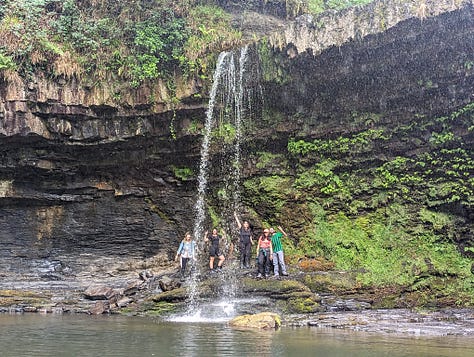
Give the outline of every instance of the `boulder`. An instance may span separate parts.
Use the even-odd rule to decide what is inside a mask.
[[[230,327],[245,328],[268,329],[276,329],[281,326],[281,318],[278,314],[270,312],[261,312],[263,313],[245,315],[237,316],[229,322]]]
[[[180,282],[167,276],[163,276],[158,282],[160,287],[163,292],[170,291],[180,287],[181,286]]]

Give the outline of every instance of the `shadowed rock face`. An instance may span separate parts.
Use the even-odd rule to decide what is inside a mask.
[[[0,228],[0,271],[3,286],[14,287],[18,280],[44,282],[63,281],[67,284],[86,285],[89,279],[118,274],[132,264],[154,256],[172,257],[184,232],[192,229],[195,182],[176,178],[173,167],[190,167],[197,174],[201,136],[189,132],[190,123],[195,120],[202,126],[205,103],[198,102],[183,94],[183,106],[176,111],[176,118],[164,104],[149,106],[141,95],[135,106],[121,107],[112,103],[95,102],[75,83],[57,83],[44,79],[34,85],[0,82]],[[414,115],[433,117],[460,108],[473,100],[474,73],[469,61],[473,61],[474,46],[472,5],[422,20],[411,17],[383,32],[347,41],[319,52],[303,49],[292,43],[285,43],[271,54],[286,75],[284,80],[267,79],[264,83],[265,107],[284,117],[278,125],[269,127],[268,121],[256,122],[255,132],[248,135],[247,152],[262,147],[286,154],[286,141],[289,136],[307,138],[336,137],[342,133],[357,133],[368,124],[353,121],[353,112],[383,113],[379,125],[394,128],[411,120]],[[425,132],[419,131],[408,141],[395,138],[352,160],[354,165],[367,166],[380,155],[396,155],[429,150]],[[474,142],[473,131],[462,130],[458,134],[468,146]],[[260,130],[273,133],[274,139],[271,143],[261,139]],[[252,165],[243,170],[247,177],[257,173]],[[473,218],[468,208],[462,207],[463,215]],[[175,127],[176,139],[172,139],[169,127]],[[303,119],[295,121],[294,117],[298,112]],[[219,155],[215,152],[214,161],[219,164]],[[82,104],[77,97],[87,98]]]
[[[132,265],[160,255],[160,264],[166,264],[168,256],[173,256],[182,234],[191,227],[194,198],[194,185],[176,179],[172,171],[172,165],[194,165],[198,151],[192,147],[193,143],[156,137],[133,137],[118,141],[116,137],[107,143],[99,143],[93,140],[61,141],[48,140],[35,136],[2,137],[2,161],[0,193],[1,226],[0,239],[2,243],[0,270],[5,278],[3,282],[4,287],[21,286],[21,281],[29,282],[54,280],[56,285],[64,279],[64,285],[81,282],[85,284],[93,276],[107,276],[145,267]],[[175,159],[180,151],[180,161]]]
[[[351,124],[351,111],[384,113],[385,119],[396,123],[414,115],[440,115],[450,110],[469,103],[473,98],[472,88],[474,80],[472,71],[467,68],[474,46],[473,33],[472,6],[430,18],[422,19],[412,17],[383,32],[371,34],[363,38],[348,38],[347,42],[332,44],[328,41],[315,49],[304,43],[296,45],[291,43],[283,48],[281,52],[289,80],[284,84],[267,85],[269,107],[290,114],[301,112],[309,114],[304,118],[315,120],[306,124],[324,127]],[[333,122],[336,116],[346,123]],[[311,36],[316,36],[319,32],[314,30]],[[354,130],[350,127],[345,129]]]

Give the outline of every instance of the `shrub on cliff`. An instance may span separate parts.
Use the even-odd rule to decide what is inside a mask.
[[[160,78],[172,80],[176,73],[196,73],[207,70],[206,56],[210,53],[217,52],[239,38],[240,34],[229,25],[230,18],[223,10],[211,5],[201,5],[196,1],[187,0],[135,1],[126,1],[30,0],[6,0],[1,7],[0,30],[1,70],[8,68],[17,68],[22,77],[26,77],[37,71],[43,71],[48,75],[80,78],[84,76],[93,77],[96,82],[107,80],[126,80],[136,86],[145,81]]]

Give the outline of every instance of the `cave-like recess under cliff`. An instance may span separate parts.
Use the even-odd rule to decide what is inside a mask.
[[[72,95],[78,83],[24,83],[13,91],[9,82],[0,83],[0,272],[3,287],[13,287],[16,281],[42,281],[61,286],[62,282],[76,282],[131,268],[133,263],[158,257],[152,264],[160,264],[172,257],[181,237],[193,221],[196,180],[177,177],[175,168],[190,167],[197,173],[201,137],[189,131],[190,122],[204,121],[206,103],[183,104],[176,112],[153,112],[146,105],[132,108],[109,105],[61,102],[62,95]],[[419,118],[433,119],[454,113],[474,102],[474,20],[472,5],[431,17],[415,17],[404,20],[386,30],[322,49],[318,54],[289,43],[271,47],[271,56],[262,60],[264,105],[262,121],[255,123],[255,131],[246,135],[246,159],[251,160],[255,151],[262,150],[287,156],[288,138],[311,140],[352,136],[369,129],[391,130],[393,136],[351,157],[352,170],[374,166],[398,156],[409,156],[439,150],[431,145],[429,139],[433,131],[442,132],[442,127],[416,128]],[[448,207],[463,218],[458,240],[468,247],[472,245],[472,205],[454,203]],[[460,123],[455,129],[455,135],[472,160],[472,145],[474,141],[472,114],[470,126]],[[272,213],[248,197],[243,202],[264,219],[273,220]],[[271,173],[272,168],[256,169],[250,160],[243,172],[244,178]],[[285,223],[297,230],[309,222],[289,216]],[[48,86],[55,86],[57,96],[51,99],[38,93]],[[176,128],[176,138],[171,138],[170,125]],[[414,130],[404,131],[396,129],[411,125]]]

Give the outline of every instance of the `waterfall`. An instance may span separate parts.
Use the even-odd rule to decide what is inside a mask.
[[[195,219],[193,232],[194,238],[197,242],[201,242],[204,231],[203,225],[205,217],[205,200],[208,178],[209,152],[211,133],[215,121],[214,114],[214,108],[216,100],[216,97],[225,61],[224,61],[228,54],[227,52],[222,52],[219,56],[213,77],[213,81],[208,106],[206,113],[206,119],[204,129],[204,134],[203,141],[201,146],[199,171],[197,199],[195,207]]]
[[[252,71],[248,68],[249,46],[244,46],[239,53],[231,52],[222,52],[218,58],[213,78],[206,115],[201,148],[196,203],[194,208],[195,218],[193,229],[193,237],[198,244],[200,256],[194,272],[188,284],[189,301],[187,314],[187,318],[200,319],[202,310],[196,300],[199,296],[198,285],[198,280],[201,273],[200,268],[209,257],[203,253],[204,244],[203,240],[206,215],[206,204],[209,176],[211,172],[221,179],[221,183],[213,182],[213,188],[217,190],[219,217],[222,227],[230,239],[237,231],[232,212],[240,210],[241,200],[240,193],[242,144],[244,128],[244,121],[251,116],[251,99],[261,93],[255,88],[256,78],[250,77],[258,75],[258,68]],[[229,260],[226,260],[225,275],[215,278],[222,279],[222,293],[227,299],[227,303],[222,303],[224,314],[235,311],[233,305],[228,303],[228,298],[235,298],[235,274]],[[211,145],[215,145],[219,149],[215,151],[219,164],[214,167],[210,167],[210,155]],[[226,248],[226,254],[231,246],[229,239],[229,244]]]
[[[245,46],[240,51],[240,55],[237,60],[234,52],[222,52],[219,56],[213,77],[213,81],[207,110],[201,149],[201,159],[199,168],[197,200],[195,207],[194,237],[199,243],[203,238],[206,208],[205,204],[207,190],[209,170],[209,152],[214,129],[217,134],[216,140],[220,146],[221,160],[219,168],[215,168],[224,183],[221,198],[229,205],[223,211],[231,211],[230,216],[240,206],[241,150],[242,135],[243,129],[242,124],[246,114],[245,105],[251,102],[253,87],[248,89],[245,76],[248,59],[249,47]],[[234,220],[224,213],[222,217],[225,224]]]
[[[240,188],[241,166],[241,151],[242,129],[242,121],[244,113],[243,101],[244,91],[244,81],[245,65],[247,61],[248,53],[248,46],[245,46],[241,51],[239,63],[239,76],[238,89],[235,104],[235,110],[236,114],[235,117],[236,135],[234,155],[235,171],[235,175],[233,175],[233,200],[234,210],[238,210],[241,203],[240,200]]]

